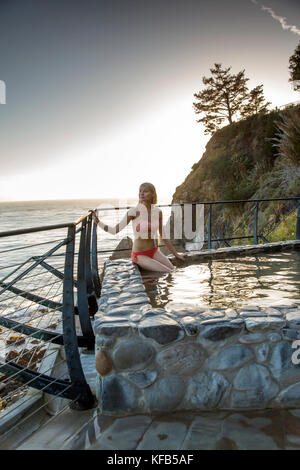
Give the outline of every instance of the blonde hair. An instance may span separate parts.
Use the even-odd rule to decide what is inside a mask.
[[[145,186],[149,188],[153,195],[152,199],[151,204],[157,204],[157,195],[156,190],[154,185],[148,182],[147,182],[140,184],[140,189],[143,185],[145,188]]]

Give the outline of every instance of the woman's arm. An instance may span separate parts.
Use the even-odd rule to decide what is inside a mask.
[[[108,225],[103,223],[98,217],[95,211],[91,211],[91,212],[96,223],[101,229],[114,235],[118,233],[126,227],[129,223],[129,222],[135,218],[135,214],[134,216],[131,209],[127,213],[119,223],[114,227],[112,227]]]
[[[163,228],[163,218],[161,210],[159,213],[159,233],[161,238],[165,245],[172,254],[177,258],[183,260],[188,255],[185,253],[178,253],[171,243],[168,239],[164,237]]]

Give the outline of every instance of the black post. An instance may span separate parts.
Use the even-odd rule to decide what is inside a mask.
[[[209,204],[208,219],[208,224],[207,228],[208,234],[208,249],[211,249],[211,216],[212,208],[212,204]]]
[[[296,230],[296,240],[300,240],[300,200],[299,198],[298,203],[297,215]]]
[[[93,224],[92,233],[92,273],[95,291],[97,297],[99,298],[101,294],[101,282],[99,276],[98,266],[97,249],[97,225],[93,219],[92,224]]]
[[[97,298],[96,298],[91,265],[91,236],[92,218],[91,214],[87,219],[86,239],[85,250],[85,264],[86,280],[87,292],[89,308],[89,314],[93,317],[98,310]]]
[[[86,219],[83,219],[81,226],[81,230],[79,250],[78,258],[77,275],[77,296],[78,308],[80,323],[83,335],[88,341],[89,345],[87,350],[94,350],[95,342],[95,338],[90,319],[90,315],[89,308],[86,275]]]
[[[258,229],[258,207],[259,203],[257,201],[255,207],[254,224],[254,238],[253,243],[256,244],[258,243],[257,231]]]
[[[70,407],[80,410],[89,409],[95,405],[95,399],[85,378],[82,368],[78,347],[74,313],[74,277],[73,279],[74,261],[75,231],[75,225],[68,228],[68,237],[69,241],[66,247],[65,265],[63,291],[63,310],[62,312],[64,345],[67,365],[68,367],[71,383],[80,389],[77,400]]]

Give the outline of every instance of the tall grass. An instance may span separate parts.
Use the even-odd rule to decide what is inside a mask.
[[[295,166],[300,166],[300,107],[293,107],[285,111],[281,116],[281,121],[276,122],[276,126],[279,132],[273,140],[274,144],[273,144],[278,150],[278,155],[291,164]]]

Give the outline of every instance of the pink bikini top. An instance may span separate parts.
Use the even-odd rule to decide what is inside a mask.
[[[159,221],[154,221],[151,223],[143,220],[139,222],[134,220],[133,221],[133,225],[134,231],[138,232],[139,234],[143,233],[147,233],[147,235],[150,230],[153,232],[156,231],[159,227]]]

